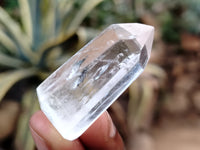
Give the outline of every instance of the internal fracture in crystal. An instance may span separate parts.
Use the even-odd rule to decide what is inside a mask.
[[[136,23],[130,23],[126,24],[113,24],[106,29],[98,36],[81,49],[64,64],[60,67],[51,75],[37,88],[37,92],[39,99],[40,107],[50,121],[64,138],[69,140],[73,140],[79,137],[122,93],[143,71],[149,59],[153,40],[154,28],[150,26]]]

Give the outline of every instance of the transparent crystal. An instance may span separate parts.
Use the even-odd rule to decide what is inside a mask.
[[[126,24],[115,24],[110,26],[99,35],[80,50],[43,82],[37,89],[37,93],[39,98],[40,106],[42,110],[50,121],[64,138],[69,140],[73,140],[79,137],[123,92],[141,73],[146,65],[149,58],[153,40],[154,28],[150,26],[134,23],[130,23]]]

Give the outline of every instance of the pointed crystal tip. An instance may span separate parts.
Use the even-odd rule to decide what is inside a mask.
[[[142,48],[145,46],[146,46],[148,54],[148,57],[150,57],[150,55],[152,47],[154,36],[154,27],[149,25],[142,24],[136,23],[126,23],[122,24],[117,24],[121,27],[129,32],[134,36],[135,36],[136,39]]]

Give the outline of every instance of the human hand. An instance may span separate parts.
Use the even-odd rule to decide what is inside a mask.
[[[84,150],[88,149],[95,150],[123,150],[124,148],[122,140],[112,121],[110,116],[109,116],[108,112],[104,112],[82,136],[77,139],[73,141],[69,141],[64,139],[57,131],[52,124],[51,124],[42,111],[38,111],[31,117],[29,125],[31,130],[32,136],[38,149],[39,150]]]

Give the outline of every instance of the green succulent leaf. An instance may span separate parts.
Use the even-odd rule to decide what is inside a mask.
[[[36,73],[36,69],[34,68],[30,68],[32,69],[23,69],[11,71],[0,73],[0,102],[2,99],[11,87],[18,81],[24,78],[34,75]]]
[[[83,27],[79,27],[79,28],[76,32],[77,37],[78,35],[78,40],[77,49],[78,49],[82,48],[85,44],[86,43],[91,40],[101,32],[98,30],[96,30],[92,28]]]
[[[157,78],[162,80],[166,79],[167,76],[165,71],[160,67],[156,65],[152,64],[148,64],[145,70],[143,71],[146,73],[147,73],[151,74]]]
[[[5,10],[0,7],[0,24],[5,28],[6,32],[8,32],[10,36],[13,40],[17,46],[18,50],[18,52],[22,58],[23,59],[29,61],[34,64],[37,62],[38,62],[38,58],[34,52],[30,49],[30,44],[26,35],[22,32],[19,24],[11,18]]]
[[[6,28],[13,33],[13,36],[18,37],[22,35],[23,35],[21,31],[20,25],[10,17],[8,13],[1,7],[0,8],[0,23]]]
[[[28,24],[26,22],[31,22],[32,44],[31,46],[33,51],[38,51],[38,50],[43,44],[44,43],[51,39],[53,39],[56,35],[55,33],[56,27],[55,27],[57,23],[56,22],[57,17],[60,18],[58,17],[60,16],[56,16],[56,12],[57,4],[58,2],[50,0],[42,0],[44,1],[36,0],[35,1],[31,0],[26,1],[26,3],[22,3],[26,0],[19,0],[21,1],[20,5],[22,6],[20,7],[26,7],[30,15],[29,19],[27,19],[24,21],[24,25]],[[23,16],[23,14],[25,13],[21,12]]]
[[[75,1],[73,0],[63,0],[61,1],[57,0],[59,1],[58,6],[56,10],[56,17],[57,15],[56,19],[57,17],[56,22],[58,26],[56,27],[59,28],[62,26],[60,25],[64,23],[62,22],[66,22],[64,21],[68,19],[65,19],[69,17],[69,14],[72,14],[69,12],[72,12]]]
[[[71,36],[75,34],[77,30],[84,18],[88,15],[91,10],[95,8],[95,6],[96,6],[104,0],[88,0],[82,3],[84,4],[80,6],[82,7],[77,11],[73,11],[72,10],[73,14],[72,16],[68,16],[68,15],[72,13],[65,14],[69,17],[68,19],[65,18],[66,16],[63,18],[65,20],[61,22],[60,26],[59,35],[55,38],[51,38],[53,39],[48,40],[48,42],[44,43],[44,44],[39,51],[40,55],[40,59],[42,59],[44,54],[46,54],[47,50],[48,52],[50,48],[56,45],[58,45],[70,38]],[[71,9],[69,8],[73,5],[70,3],[65,3],[69,5],[68,7],[70,7],[67,9]]]
[[[33,51],[37,51],[38,47],[40,46],[43,41],[43,39],[41,27],[41,20],[42,20],[41,18],[40,3],[42,1],[38,0],[27,0],[30,7],[30,9],[29,10],[31,15],[30,16],[31,21],[32,25],[32,44],[31,46]]]
[[[4,66],[12,68],[21,68],[19,67],[25,66],[25,62],[19,59],[6,55],[2,53],[0,53],[0,66]]]
[[[81,8],[77,13],[74,18],[71,22],[69,26],[66,31],[66,34],[70,36],[75,33],[77,29],[80,25],[83,20],[88,14],[91,10],[95,8],[99,3],[103,1],[104,0],[87,0],[82,6]]]
[[[135,81],[129,88],[129,92],[130,96],[128,107],[128,121],[130,129],[133,131],[135,130],[148,128],[149,124],[149,119],[152,119],[148,116],[153,112],[151,112],[156,99],[155,88],[151,81],[151,79],[146,78],[148,79],[142,78],[144,79],[138,79],[136,83]]]
[[[8,35],[9,34],[7,34],[3,31],[4,30],[0,28],[0,45],[1,45],[6,48],[9,53],[13,55],[16,55],[17,57],[17,47],[15,43],[13,41]],[[2,51],[1,48],[0,51]]]
[[[44,0],[43,2],[42,0],[41,7],[42,5],[41,10],[41,15],[42,19],[41,22],[41,26],[43,34],[44,42],[45,42],[51,39],[54,39],[56,35],[56,29],[57,31],[56,26],[57,26],[56,22],[57,16],[58,18],[60,17],[56,14],[57,6],[58,5],[56,1],[48,0]]]
[[[31,18],[31,12],[29,2],[26,0],[18,0],[20,9],[19,9],[20,11],[22,24],[24,28],[25,33],[26,33],[29,38],[30,45],[31,43],[32,45],[33,31],[33,24]]]

